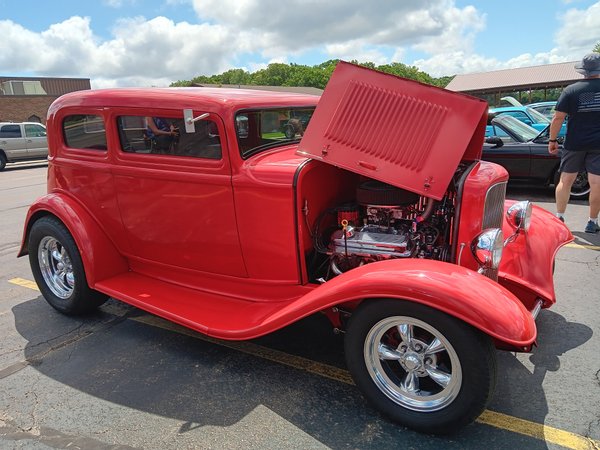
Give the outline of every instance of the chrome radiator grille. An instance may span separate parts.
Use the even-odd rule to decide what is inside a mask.
[[[486,194],[482,225],[482,230],[490,228],[502,228],[504,209],[504,205],[507,182],[503,182],[494,185],[489,188]],[[498,269],[487,269],[482,273],[491,279],[497,281],[498,277]]]

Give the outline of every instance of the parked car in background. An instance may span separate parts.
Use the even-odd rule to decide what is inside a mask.
[[[491,108],[488,113],[495,116],[504,115],[508,115],[513,117],[535,129],[539,132],[543,131],[550,123],[550,119],[537,111],[527,106],[509,106],[505,107]],[[566,123],[564,123],[558,135],[563,137],[566,133]],[[486,136],[492,136],[491,131],[489,127],[486,130]]]
[[[450,433],[476,419],[491,400],[496,378],[496,349],[528,353],[536,343],[538,313],[556,302],[552,270],[557,250],[573,238],[567,227],[549,212],[526,201],[516,202],[504,199],[509,175],[504,167],[481,159],[488,104],[482,100],[340,61],[321,97],[285,93],[204,88],[87,90],[70,93],[56,100],[49,109],[50,150],[47,193],[29,208],[19,256],[28,254],[35,281],[51,306],[65,314],[88,313],[112,297],[211,336],[231,340],[251,339],[270,333],[318,312],[329,318],[333,330],[344,335],[346,364],[358,388],[377,409],[401,424],[428,433]],[[142,143],[148,116],[159,116],[178,130],[164,153],[151,152]],[[291,117],[308,123],[303,133],[281,130],[281,123]]]
[[[495,115],[491,113],[488,117],[488,136],[484,145],[482,159],[500,164],[508,170],[511,181],[523,182],[547,186],[557,184],[559,177],[559,168],[560,160],[559,156],[548,154],[549,126],[540,132],[509,115],[505,114]],[[588,196],[590,189],[586,172],[580,172],[571,190],[571,197],[578,198]]]
[[[39,123],[33,122],[11,123],[13,122],[0,122],[0,171],[4,169],[7,163],[31,160],[47,159],[48,154],[48,147],[45,126]]]
[[[554,114],[555,108],[557,101],[545,101],[543,102],[532,103],[525,106],[532,109],[547,117],[550,121]]]

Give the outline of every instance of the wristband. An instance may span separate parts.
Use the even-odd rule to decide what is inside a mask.
[[[549,142],[553,142],[554,143],[558,142],[557,139],[549,139]]]

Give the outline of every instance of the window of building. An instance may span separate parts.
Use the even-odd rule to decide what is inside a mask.
[[[66,117],[63,122],[63,131],[66,144],[71,148],[97,150],[107,150],[107,145],[106,134],[104,124],[102,117],[95,115],[72,115]]]
[[[217,124],[211,120],[202,120],[195,122],[195,133],[186,133],[183,117],[178,118],[172,117],[120,116],[117,121],[122,151],[130,153],[166,155],[213,159],[222,159],[222,148]]]

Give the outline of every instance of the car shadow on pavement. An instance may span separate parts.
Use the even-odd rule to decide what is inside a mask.
[[[94,430],[96,398],[121,406],[179,421],[178,436],[192,433],[201,448],[205,427],[223,427],[222,433],[242,442],[243,434],[236,428],[247,429],[257,411],[268,411],[255,433],[299,432],[331,448],[470,448],[515,448],[544,449],[548,446],[542,441],[479,424],[469,426],[449,437],[428,436],[405,429],[385,419],[367,404],[356,387],[273,362],[188,335],[178,333],[135,320],[137,316],[147,316],[144,312],[112,300],[92,316],[72,318],[59,314],[39,298],[13,306],[16,330],[27,342],[23,352],[28,363],[46,377],[60,384],[52,395],[43,391],[36,393],[38,416],[41,408],[49,408],[57,418],[71,408],[86,412],[79,419],[84,430]],[[533,376],[510,354],[499,352],[499,381],[492,410],[542,423],[548,410],[542,385],[546,372],[559,369],[559,355],[588,340],[592,330],[582,325],[568,322],[557,314],[544,311],[539,333],[545,344],[531,356],[535,367]],[[329,326],[319,318],[312,317],[255,342],[292,353],[302,348],[304,358],[319,355],[332,365],[341,365],[342,339],[331,334]],[[560,329],[561,333],[554,333],[551,328]],[[13,380],[4,378],[4,385]]]
[[[560,371],[562,355],[586,343],[593,335],[592,329],[583,324],[569,321],[561,315],[549,310],[541,310],[536,322],[538,333],[537,341],[539,346],[534,348],[530,355],[523,354],[518,357],[514,354],[507,352],[498,352],[498,383],[495,396],[490,408],[496,411],[507,412],[513,416],[541,424],[545,424],[548,412],[548,400],[546,396],[544,382],[548,373]],[[524,364],[519,360],[527,359],[530,364]],[[564,387],[559,394],[565,393]]]
[[[575,239],[573,243],[586,246],[591,250],[600,251],[600,233],[586,233],[582,231],[571,231]],[[589,246],[597,247],[599,248],[589,248]]]

